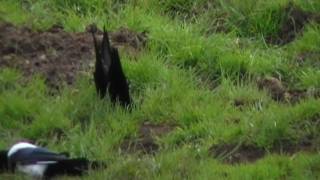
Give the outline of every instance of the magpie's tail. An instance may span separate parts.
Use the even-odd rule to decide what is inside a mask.
[[[6,150],[1,150],[0,153],[0,173],[3,172],[8,172],[9,170],[8,160],[7,155],[8,151]]]
[[[48,178],[60,175],[77,176],[81,176],[85,174],[88,170],[93,169],[93,170],[106,168],[106,164],[104,162],[96,161],[90,161],[84,158],[74,158],[76,159],[59,160],[57,163],[48,165],[48,166],[44,175],[44,176]]]

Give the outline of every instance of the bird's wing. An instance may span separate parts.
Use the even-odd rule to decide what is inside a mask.
[[[103,69],[105,74],[108,74],[110,70],[111,63],[112,61],[110,51],[110,44],[108,34],[105,28],[104,27],[103,40],[102,38],[101,50],[101,54]]]
[[[104,74],[107,75],[109,71],[111,64],[111,59],[109,53],[110,55],[109,40],[108,35],[105,29],[104,30],[103,39],[101,43],[102,44],[99,44],[97,38],[96,40],[95,31],[93,30],[91,31],[94,43],[96,58],[96,62],[99,62],[100,60]]]
[[[121,104],[127,106],[131,104],[131,98],[129,92],[129,86],[125,75],[123,71],[119,55],[117,48],[111,47],[111,54],[113,62],[112,67],[112,72],[110,75],[111,81],[110,88],[109,92],[111,93],[111,97],[119,100]]]
[[[63,160],[68,158],[65,155],[52,152],[44,148],[36,147],[38,148],[27,148],[21,149],[19,150],[10,157],[9,158],[10,162],[13,163],[28,164],[32,164],[40,162],[46,162],[51,163],[54,161]]]

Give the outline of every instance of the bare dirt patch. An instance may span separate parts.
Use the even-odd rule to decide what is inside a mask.
[[[316,148],[308,137],[301,139],[298,143],[294,143],[290,141],[281,141],[274,145],[269,150],[261,148],[251,144],[244,144],[226,143],[216,144],[209,148],[209,153],[212,157],[217,159],[224,163],[229,164],[249,163],[253,163],[262,158],[268,153],[274,154],[293,155],[299,152],[316,152]]]
[[[283,8],[283,18],[281,22],[280,27],[276,35],[277,36],[271,36],[267,38],[267,42],[271,44],[282,45],[284,45],[293,41],[297,36],[297,35],[301,34],[306,24],[310,22],[311,21],[320,22],[319,15],[314,13],[308,12],[303,11],[300,7],[296,6],[293,2],[290,2],[287,6]]]
[[[152,154],[156,153],[159,149],[159,146],[156,141],[156,138],[166,135],[175,129],[176,125],[168,124],[154,124],[147,122],[145,122],[141,124],[141,125],[138,132],[138,138],[128,138],[124,140],[120,146],[121,150],[128,153],[137,153]]]
[[[266,78],[259,79],[257,83],[259,89],[265,89],[268,91],[272,98],[273,99],[277,101],[281,101],[285,100],[286,93],[286,89],[282,83],[281,81],[276,78],[272,77],[264,77]]]
[[[313,145],[311,141],[307,139],[302,139],[300,142],[296,143],[295,143],[288,141],[280,141],[279,143],[275,144],[273,148],[269,151],[272,153],[283,154],[288,155],[292,155],[299,152],[312,152],[315,150]]]
[[[94,49],[91,34],[87,32],[83,32],[75,33],[65,32],[61,26],[55,25],[46,31],[34,31],[26,27],[16,27],[9,23],[0,23],[0,67],[4,67],[15,68],[22,71],[26,77],[30,77],[35,74],[40,74],[45,78],[46,82],[50,87],[59,88],[62,82],[70,85],[74,83],[78,74],[82,72],[88,72],[93,68],[94,62]],[[142,47],[139,43],[145,44],[146,40],[130,30],[126,29],[118,32],[111,32],[111,38],[116,46],[121,45],[131,47],[134,49]],[[122,39],[118,37],[124,37]]]
[[[289,141],[282,141],[274,146],[275,147],[289,154],[292,154],[299,151],[316,152],[314,151],[320,150],[319,142],[320,142],[319,134],[320,130],[320,113],[316,113],[311,116],[301,120],[292,124],[292,127],[296,133],[299,137],[299,139],[294,141],[295,142]]]
[[[292,103],[296,103],[300,101],[302,99],[306,98],[308,95],[307,90],[297,89],[293,89],[295,90],[288,90],[287,93],[287,99]]]
[[[215,158],[222,160],[222,162],[230,164],[243,163],[254,162],[259,159],[261,158],[265,155],[265,151],[262,149],[252,145],[232,144],[225,143],[212,146],[209,150],[209,154],[213,156]]]
[[[30,76],[39,73],[44,76],[48,85],[52,87],[58,87],[61,81],[71,84],[75,81],[76,73],[82,70],[85,70],[93,56],[92,47],[92,39],[85,33],[70,33],[64,32],[62,28],[58,26],[54,26],[46,32],[40,31],[33,31],[27,27],[18,28],[8,23],[0,24],[0,67],[6,67],[17,68],[23,72],[25,76]]]
[[[285,87],[283,82],[282,82],[278,79],[274,77],[265,77],[263,78],[258,80],[257,83],[258,87],[260,90],[265,89],[270,95],[273,100],[281,102],[286,102],[291,103],[293,104],[298,102],[302,99],[306,98],[310,96],[317,98],[319,97],[317,91],[315,92],[309,92],[305,89],[289,89]]]
[[[111,40],[114,46],[118,47],[121,46],[129,47],[134,49],[137,50],[144,48],[147,42],[147,31],[144,31],[140,33],[132,31],[129,29],[124,27],[120,27],[116,32],[112,32],[111,35]]]

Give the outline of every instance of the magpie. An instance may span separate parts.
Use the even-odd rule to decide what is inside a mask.
[[[81,176],[90,169],[98,169],[107,167],[103,162],[94,161],[90,161],[85,158],[70,158],[64,153],[57,153],[49,151],[48,149],[36,146],[36,145],[25,142],[20,142],[15,144],[7,151],[1,151],[0,158],[1,162],[0,163],[1,170],[5,172],[13,172],[18,171],[29,175],[35,178],[47,179],[51,179],[53,177],[61,175],[77,176]]]
[[[95,36],[96,29],[92,28],[91,32],[92,32],[93,39],[94,43],[96,58],[94,75],[94,79],[97,93],[99,94],[100,98],[104,98],[107,92],[108,92],[110,98],[113,103],[119,101],[122,106],[128,107],[132,102],[129,92],[129,86],[121,65],[119,54],[118,50],[110,45],[109,36],[108,38],[108,33],[104,27],[102,42],[100,43],[98,42]]]

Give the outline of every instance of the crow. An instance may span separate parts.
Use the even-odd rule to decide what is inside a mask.
[[[18,171],[29,175],[35,178],[48,179],[61,175],[80,176],[87,172],[90,169],[99,169],[107,167],[103,162],[95,161],[90,161],[85,158],[68,158],[65,154],[52,152],[45,148],[39,147],[33,144],[25,142],[20,142],[13,145],[9,150],[5,150],[1,151],[0,156],[0,167],[3,172],[14,172]]]
[[[119,102],[123,106],[128,107],[132,102],[129,92],[129,86],[125,75],[122,68],[119,55],[117,48],[111,46],[109,40],[108,33],[104,27],[102,42],[99,44],[95,36],[95,30],[91,30],[95,47],[96,59],[94,75],[94,79],[97,93],[99,94],[100,98],[104,98],[108,91],[110,98],[113,103]]]

